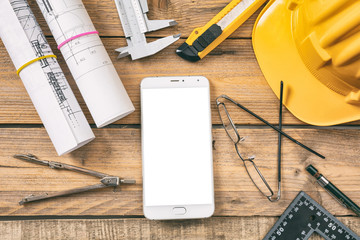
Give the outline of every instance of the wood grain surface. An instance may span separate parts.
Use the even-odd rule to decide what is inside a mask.
[[[116,38],[107,38],[103,41],[136,109],[134,113],[116,123],[119,124],[140,124],[140,91],[139,86],[142,79],[151,76],[201,75],[206,77],[210,80],[212,106],[213,124],[220,124],[215,103],[215,98],[222,94],[232,97],[269,121],[274,123],[278,123],[278,109],[279,101],[268,85],[259,68],[252,50],[251,39],[231,39],[227,40],[215,50],[216,55],[211,55],[196,63],[187,62],[179,57],[174,53],[179,43],[174,44],[157,54],[148,58],[132,61],[128,58],[117,59],[114,49],[126,44],[124,39]],[[41,122],[20,79],[16,74],[15,69],[6,51],[0,51],[0,59],[3,59],[0,68],[0,84],[2,91],[0,91],[0,123],[37,124]],[[93,123],[92,119],[62,57],[59,62],[89,121]],[[258,120],[231,107],[235,111],[234,120],[239,124],[262,124]],[[291,113],[284,111],[283,124],[302,124],[302,122],[296,119]],[[60,52],[55,47],[55,42],[51,38],[50,43],[56,55],[60,56]],[[1,50],[5,48],[0,45]]]
[[[130,128],[109,128],[95,130],[96,140],[74,152],[58,158],[43,128],[27,129],[9,128],[1,130],[0,139],[0,183],[0,216],[72,215],[142,215],[142,193],[140,129]],[[214,147],[214,171],[216,208],[214,216],[279,216],[300,190],[304,190],[332,213],[338,215],[354,215],[340,205],[323,189],[315,183],[314,178],[304,170],[307,165],[312,163],[355,202],[360,202],[360,164],[358,160],[360,139],[358,130],[324,130],[302,129],[286,129],[287,133],[326,156],[326,159],[322,159],[308,152],[292,142],[284,140],[283,149],[282,177],[283,197],[278,203],[271,203],[259,193],[250,180],[228,137],[223,129],[213,129]],[[24,206],[17,205],[20,199],[31,194],[41,194],[98,183],[98,179],[69,171],[54,170],[40,165],[36,165],[11,158],[15,153],[35,153],[40,159],[58,161],[84,167],[120,177],[136,179],[137,184],[125,186],[118,189],[104,189],[50,200],[31,203]],[[277,181],[276,172],[277,135],[272,129],[240,129],[241,134],[247,138],[241,145],[241,151],[244,156],[255,155],[257,164],[272,187],[276,187]]]
[[[124,239],[141,239],[145,240],[170,239],[176,240],[215,239],[236,239],[261,240],[271,228],[278,218],[275,217],[214,217],[209,219],[195,220],[171,221],[151,221],[144,219],[94,219],[72,220],[40,220],[4,221],[0,222],[0,239],[41,239],[64,240],[72,239],[81,240]],[[338,219],[341,221],[356,233],[360,235],[360,221],[354,221],[354,217],[339,217]],[[314,233],[309,240],[319,240],[324,239]]]
[[[148,0],[149,9],[148,16],[149,20],[172,19],[178,23],[178,25],[153,32],[147,33],[147,36],[154,37],[162,37],[181,33],[183,38],[187,38],[194,28],[203,26],[209,21],[230,2],[227,0],[214,0],[210,1],[200,0]],[[95,28],[99,31],[101,36],[124,36],[114,0],[84,0],[83,2],[94,24]],[[258,10],[253,16],[231,35],[231,38],[247,38],[251,37],[252,29],[254,23],[260,10]],[[35,0],[28,0],[29,3],[41,27],[46,35],[51,35],[45,21],[38,8]]]
[[[93,129],[97,139],[87,145],[62,157],[58,157],[51,142],[1,41],[0,46],[0,239],[204,239],[262,239],[267,232],[301,189],[307,193],[354,231],[360,235],[360,218],[337,203],[304,169],[308,164],[312,164],[355,202],[360,204],[360,121],[339,126],[324,128],[309,126],[300,121],[284,108],[283,122],[285,131],[304,144],[325,155],[327,159],[320,159],[297,145],[283,138],[282,173],[282,199],[276,203],[271,203],[260,194],[250,180],[230,141],[221,127],[215,104],[215,98],[223,93],[232,97],[272,123],[278,123],[278,100],[268,85],[259,68],[251,44],[251,33],[258,11],[226,40],[201,61],[194,63],[184,61],[174,53],[194,29],[204,25],[228,4],[230,0],[149,0],[149,19],[175,19],[179,25],[147,34],[149,42],[166,36],[181,33],[181,39],[156,55],[132,62],[129,57],[118,59],[114,49],[127,45],[113,0],[83,0],[91,18],[136,108],[133,114],[103,129]],[[139,84],[143,78],[151,76],[173,76],[178,75],[202,75],[210,79],[212,107],[214,169],[216,210],[213,218],[199,220],[167,221],[150,221],[143,218],[142,207],[142,197]],[[12,155],[19,153],[32,153],[45,160],[59,161],[126,178],[136,178],[137,185],[105,189],[33,203],[23,206],[17,205],[20,199],[31,194],[41,194],[98,183],[96,178],[66,171],[60,171],[14,159]],[[239,127],[240,133],[248,138],[241,145],[241,153],[246,156],[255,155],[257,164],[274,190],[277,184],[276,174],[277,134],[244,112],[230,107],[235,122]],[[76,85],[34,0],[28,0],[71,86],[89,122],[93,122]],[[315,235],[312,240],[322,239]]]

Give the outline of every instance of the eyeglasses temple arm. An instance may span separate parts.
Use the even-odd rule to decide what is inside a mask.
[[[308,147],[296,140],[290,136],[267,121],[251,111],[242,105],[236,102],[227,96],[225,95],[220,96],[224,98],[225,98],[233,103],[248,113],[264,123],[268,126],[270,127],[290,140],[295,143],[312,153],[323,159],[326,157],[320,154]]]

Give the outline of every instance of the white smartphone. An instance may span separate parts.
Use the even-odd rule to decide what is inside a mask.
[[[209,81],[203,76],[185,76],[183,77],[153,77],[142,79],[141,86],[142,155],[143,177],[143,208],[145,217],[149,219],[185,219],[210,217],[214,211],[214,195],[211,121],[210,100]]]

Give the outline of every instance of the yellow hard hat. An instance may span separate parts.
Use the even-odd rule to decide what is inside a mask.
[[[327,126],[351,121],[360,120],[360,0],[271,0],[260,14],[255,24],[253,32],[253,46],[260,68],[273,91],[279,96],[280,81],[284,81],[284,104],[297,118],[309,124]]]

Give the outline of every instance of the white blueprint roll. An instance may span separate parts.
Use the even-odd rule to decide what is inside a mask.
[[[46,21],[74,78],[95,122],[98,127],[102,127],[111,123],[129,114],[135,110],[133,105],[120,79],[110,58],[103,45],[81,0],[36,0]]]
[[[80,147],[94,139],[94,135],[72,91],[59,65],[55,58],[49,57],[35,62],[23,68],[19,73],[19,75],[53,143],[58,154],[61,155],[72,151]],[[43,56],[53,55],[51,50],[33,14],[30,9],[26,0],[0,0],[0,36],[16,68],[19,69],[30,61]]]

